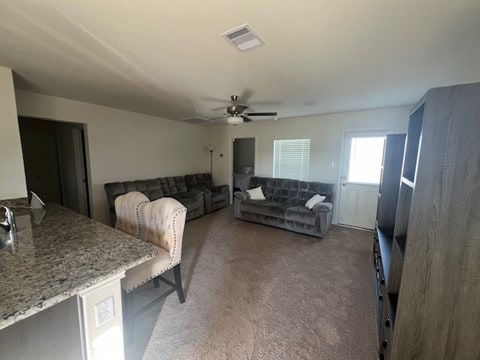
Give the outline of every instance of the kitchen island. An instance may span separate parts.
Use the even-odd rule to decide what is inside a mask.
[[[103,358],[107,354],[123,357],[123,343],[121,293],[120,281],[126,270],[147,261],[156,255],[156,249],[149,244],[55,204],[49,204],[42,210],[16,210],[17,232],[10,237],[0,228],[1,247],[0,256],[0,359],[27,357],[29,347],[35,349],[43,346],[47,353],[36,353],[35,359],[59,357],[78,359],[92,359]],[[73,348],[64,354],[62,348]]]

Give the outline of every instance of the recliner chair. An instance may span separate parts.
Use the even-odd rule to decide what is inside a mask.
[[[226,207],[230,205],[230,194],[228,185],[221,185],[215,186],[213,182],[212,177],[210,173],[198,173],[200,174],[185,175],[185,182],[187,186],[189,191],[202,190],[204,197],[205,213],[209,213],[215,210],[220,209]]]

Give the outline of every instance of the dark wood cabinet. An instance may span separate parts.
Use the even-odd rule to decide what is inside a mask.
[[[480,359],[480,230],[480,83],[430,89],[411,113],[404,154],[393,233],[391,237],[378,226],[375,242],[374,256],[380,259],[378,273],[385,275],[385,284],[376,290],[382,292],[381,317],[379,321],[379,350],[382,358],[398,360],[419,359]]]

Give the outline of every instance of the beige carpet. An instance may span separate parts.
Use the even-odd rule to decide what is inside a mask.
[[[376,358],[376,332],[375,327],[373,277],[371,261],[372,232],[363,231],[333,226],[324,240],[234,219],[231,207],[186,223],[182,260],[182,273],[187,302],[180,304],[175,293],[136,319],[135,343],[126,349],[127,360],[146,359],[332,359],[339,360]],[[140,306],[154,296],[157,290],[152,283],[143,286],[136,294],[136,304]]]

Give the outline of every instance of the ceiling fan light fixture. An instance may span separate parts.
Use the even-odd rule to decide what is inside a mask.
[[[236,125],[241,124],[244,122],[243,118],[239,116],[230,116],[228,117],[227,118],[227,123],[232,125]]]

